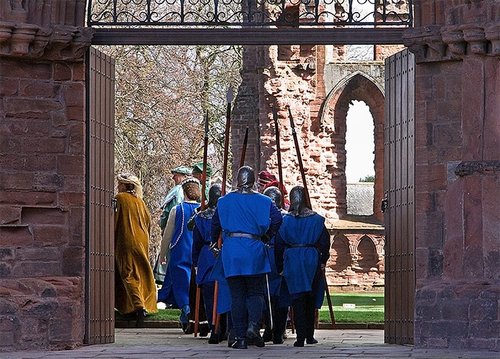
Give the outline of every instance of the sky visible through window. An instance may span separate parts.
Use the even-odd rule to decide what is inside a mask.
[[[364,178],[368,175],[374,175],[374,131],[373,118],[367,105],[361,101],[352,101],[347,114],[346,153],[346,176],[348,184],[358,182],[360,178]]]

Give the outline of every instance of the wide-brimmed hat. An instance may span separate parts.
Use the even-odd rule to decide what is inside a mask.
[[[192,173],[192,169],[186,166],[179,166],[174,168],[171,171],[172,174],[176,174],[174,173],[185,175],[191,175]]]
[[[203,162],[198,162],[192,165],[192,173],[194,174],[198,174],[203,173]],[[212,168],[210,164],[208,162],[206,172],[207,177],[210,177],[212,174]]]

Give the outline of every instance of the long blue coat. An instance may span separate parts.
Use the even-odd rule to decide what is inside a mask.
[[[219,199],[216,212],[223,231],[223,246],[221,254],[226,279],[233,276],[265,274],[270,272],[271,268],[267,252],[263,240],[234,236],[229,236],[230,233],[245,233],[253,235],[260,238],[264,236],[268,230],[271,224],[270,215],[272,206],[277,211],[270,198],[258,193],[246,193],[232,192]]]
[[[183,202],[175,207],[176,212],[175,223],[175,227],[170,246],[170,257],[164,282],[162,287],[158,293],[158,301],[173,305],[176,308],[181,308],[186,305],[189,305],[189,292],[191,275],[192,261],[193,232],[187,229],[187,223],[194,213],[199,204],[187,202]]]
[[[196,281],[197,285],[206,284],[218,280],[218,292],[217,313],[222,314],[231,310],[231,301],[229,289],[223,270],[220,258],[216,259],[210,250],[211,240],[211,226],[214,210],[207,210],[197,214],[194,219],[195,223],[195,227],[193,233],[193,264],[198,267]],[[204,297],[205,302],[214,300],[213,295],[209,297]]]
[[[283,275],[286,281],[289,292],[293,297],[302,293],[315,291],[316,296],[316,305],[321,306],[324,293],[324,281],[320,272],[320,263],[326,263],[329,255],[329,236],[324,224],[324,218],[315,213],[304,217],[287,214],[284,218],[276,239],[278,248],[284,246],[283,265]],[[281,253],[281,248],[277,250]]]

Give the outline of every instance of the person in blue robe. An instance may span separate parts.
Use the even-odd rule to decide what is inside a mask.
[[[289,305],[291,305],[286,284],[277,270],[275,259],[274,242],[275,244],[275,236],[269,240],[266,246],[270,260],[271,270],[268,276],[270,303],[266,303],[267,305],[264,314],[265,330],[263,336],[264,342],[273,341],[273,344],[282,344],[284,341],[284,336],[286,328],[288,309]],[[282,209],[283,205],[283,197],[279,187],[271,186],[264,189],[263,195],[270,197],[283,216],[286,212]]]
[[[325,225],[325,218],[308,208],[304,187],[296,186],[290,191],[290,212],[284,216],[282,224],[276,237],[275,246],[276,263],[278,271],[282,272],[287,284],[288,289],[292,297],[292,304],[297,333],[297,337],[294,347],[304,347],[304,340],[308,344],[314,344],[318,342],[314,337],[315,308],[320,308],[322,303],[325,289],[324,268],[329,257],[330,237]]]
[[[184,198],[184,193],[182,189],[181,183],[187,178],[191,175],[192,171],[189,167],[183,166],[178,166],[171,170],[173,180],[175,184],[173,188],[169,191],[162,202],[161,207],[162,212],[160,218],[159,223],[162,235],[165,229],[170,212],[175,206],[183,202]]]
[[[212,315],[213,310],[215,279],[212,276],[212,271],[216,261],[216,254],[214,253],[211,235],[211,225],[217,202],[221,195],[221,184],[213,184],[208,191],[208,208],[200,212],[196,213],[193,219],[194,223],[193,232],[193,265],[196,269],[196,283],[200,288],[202,294],[205,310],[211,333],[209,340],[209,344],[217,344],[227,337],[227,316],[224,314],[230,310],[228,308],[222,312],[220,332],[215,332]],[[218,308],[223,304],[224,296],[219,292]],[[219,287],[221,287],[221,281],[219,278]],[[221,314],[219,310],[217,314]]]
[[[194,178],[187,178],[182,183],[182,188],[184,192],[184,201],[180,204],[174,207],[170,213],[163,236],[160,256],[167,264],[167,269],[164,282],[158,293],[158,302],[162,302],[173,307],[181,309],[180,322],[184,332],[187,328],[189,323],[188,316],[191,311],[189,303],[189,295],[192,265],[193,232],[187,229],[187,223],[199,206],[201,195],[200,184],[198,180]],[[167,247],[170,251],[167,259]]]
[[[264,306],[266,289],[265,274],[271,272],[270,263],[265,246],[266,242],[275,235],[282,221],[281,213],[269,197],[263,195],[253,190],[255,183],[255,173],[251,167],[244,166],[239,169],[237,176],[237,189],[220,198],[212,222],[212,241],[216,241],[222,230],[223,245],[220,254],[222,261],[224,273],[229,285],[231,296],[231,311],[235,340],[232,347],[236,349],[246,349],[248,343],[261,347],[265,345],[260,333],[260,323]]]

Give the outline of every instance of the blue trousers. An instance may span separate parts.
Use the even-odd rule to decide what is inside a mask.
[[[254,326],[260,323],[265,302],[265,274],[251,276],[241,276],[229,277],[227,280],[230,290],[232,303],[231,310],[233,325],[233,332],[236,337],[241,338],[246,338],[246,334],[249,324]]]

